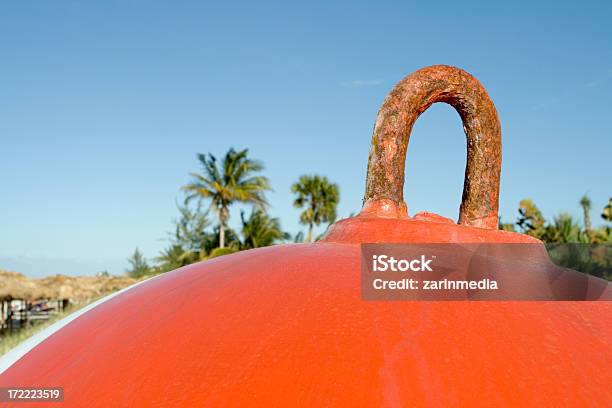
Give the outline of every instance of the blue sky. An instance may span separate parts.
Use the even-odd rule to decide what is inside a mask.
[[[593,219],[601,223],[599,214],[612,193],[610,174],[612,138],[612,31],[610,2],[527,3],[409,2],[183,2],[133,1],[89,1],[15,2],[3,4],[0,14],[0,187],[0,267],[36,276],[54,273],[89,274],[105,269],[122,274],[129,254],[138,246],[148,258],[156,256],[176,214],[175,202],[181,199],[179,187],[189,181],[188,173],[198,169],[195,154],[208,151],[220,156],[230,147],[250,149],[252,157],[263,161],[275,191],[269,195],[272,215],[280,217],[284,228],[295,234],[301,227],[298,223],[299,210],[292,208],[290,186],[302,173],[324,174],[341,186],[340,216],[345,216],[360,209],[371,133],[376,113],[385,95],[402,77],[419,68],[441,63],[463,67],[479,79],[489,92],[500,114],[503,136],[503,160],[500,211],[504,221],[515,220],[519,200],[530,196],[549,218],[564,210],[580,217],[579,197],[587,191],[594,202]],[[409,146],[405,195],[411,215],[423,209],[456,218],[461,195],[465,162],[465,140],[458,115],[448,105],[436,104],[417,121]],[[231,224],[237,224],[239,211],[235,207]]]

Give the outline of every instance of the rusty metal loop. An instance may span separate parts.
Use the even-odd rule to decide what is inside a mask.
[[[417,70],[399,82],[387,96],[378,114],[374,129],[369,157],[364,204],[361,215],[373,215],[385,217],[407,218],[407,209],[403,197],[405,159],[411,130],[418,117],[435,102],[448,103],[457,110],[462,120],[467,140],[467,160],[462,198],[458,223],[463,225],[491,229],[498,229],[498,207],[501,164],[501,129],[495,107],[481,83],[464,70],[451,66],[437,65]]]

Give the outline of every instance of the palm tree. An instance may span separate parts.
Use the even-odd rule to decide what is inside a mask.
[[[583,212],[585,232],[588,237],[591,237],[592,227],[590,215],[590,212],[592,205],[591,201],[587,194],[586,194],[581,198],[580,202]]]
[[[241,245],[243,249],[248,249],[269,246],[280,240],[288,239],[289,235],[281,230],[279,218],[272,218],[262,210],[253,210],[248,219],[245,219],[244,212],[241,213],[242,229],[243,241]]]
[[[339,199],[339,189],[337,185],[329,182],[326,177],[315,175],[302,175],[298,181],[292,185],[291,189],[297,196],[294,201],[294,207],[299,208],[305,208],[300,217],[300,223],[308,226],[308,232],[306,238],[306,242],[312,242],[312,234],[313,226],[318,225],[324,222],[330,223],[334,221],[336,217],[336,210]]]
[[[229,207],[236,202],[253,204],[260,208],[266,208],[267,202],[263,191],[271,190],[267,177],[255,174],[264,169],[263,163],[247,158],[248,148],[237,152],[232,148],[226,154],[219,168],[217,160],[212,154],[198,154],[197,157],[203,168],[202,174],[192,172],[193,181],[182,188],[188,193],[187,200],[195,199],[210,199],[212,208],[217,215],[219,222],[219,248],[225,248],[225,232],[229,217]]]

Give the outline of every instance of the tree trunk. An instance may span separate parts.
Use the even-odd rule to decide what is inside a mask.
[[[588,232],[589,231],[593,228],[592,227],[589,211],[586,208],[584,211],[584,220],[585,228]]]
[[[219,219],[220,223],[219,234],[219,240],[220,248],[224,248],[225,246],[225,230],[229,216],[229,211],[227,207],[221,207],[219,211]]]
[[[220,242],[220,248],[224,248],[225,240],[225,229],[223,223],[221,223],[220,226],[219,236]]]
[[[312,242],[312,235],[313,225],[311,222],[309,225],[308,233],[306,239],[307,242]]]
[[[593,240],[592,239],[592,227],[589,210],[585,208],[584,211],[584,215],[585,233],[589,241]]]

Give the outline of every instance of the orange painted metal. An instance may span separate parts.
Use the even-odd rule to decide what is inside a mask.
[[[322,243],[279,246],[237,253],[171,272],[106,302],[76,320],[38,346],[0,377],[0,385],[64,385],[66,407],[291,406],[610,406],[612,391],[609,385],[612,363],[612,304],[608,302],[365,302],[360,299],[359,245]]]
[[[612,302],[362,302],[360,287],[360,242],[529,242],[539,244],[532,237],[496,230],[491,220],[495,215],[466,211],[463,226],[433,214],[421,213],[409,219],[396,196],[367,200],[361,215],[335,223],[321,243],[274,246],[227,255],[167,273],[121,294],[81,316],[37,346],[0,376],[0,386],[64,386],[66,407],[327,406],[612,406],[612,352]],[[471,226],[470,220],[483,220],[482,228]]]

